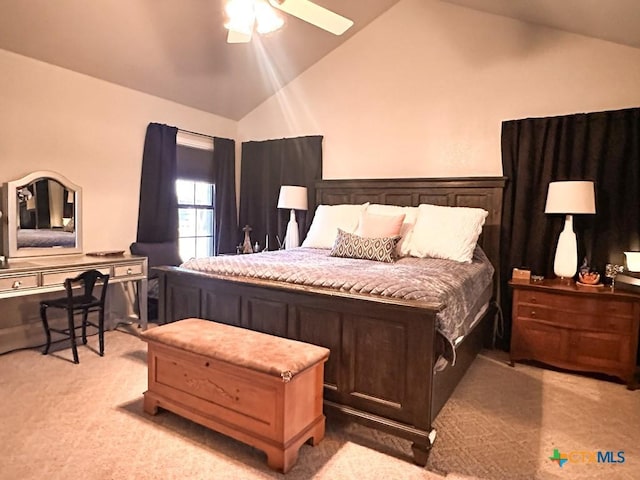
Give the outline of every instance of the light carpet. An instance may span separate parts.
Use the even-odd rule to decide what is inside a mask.
[[[504,479],[640,479],[640,391],[632,392],[620,384],[523,365],[507,366],[503,352],[488,352],[478,357],[435,422],[438,435],[426,469],[412,464],[410,442],[356,424],[328,417],[326,437],[318,446],[303,445],[296,466],[285,476],[269,470],[264,453],[165,411],[153,417],[142,412],[142,394],[146,389],[146,345],[135,336],[121,331],[106,332],[106,352],[103,358],[94,353],[97,337],[90,337],[89,348],[79,348],[80,365],[72,365],[68,348],[43,357],[38,350],[23,350],[0,356],[0,479],[11,479],[173,479],[402,479],[451,480],[467,478]],[[567,463],[562,467],[549,459],[555,448],[564,454],[573,451],[624,451],[625,463]]]

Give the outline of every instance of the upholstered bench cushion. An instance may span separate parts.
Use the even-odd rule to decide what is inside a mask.
[[[326,348],[215,322],[201,319],[192,318],[178,321],[150,329],[142,333],[142,338],[178,348],[214,359],[279,377],[292,376],[328,357],[330,351]]]

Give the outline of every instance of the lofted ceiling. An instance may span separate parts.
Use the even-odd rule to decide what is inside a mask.
[[[255,35],[250,44],[228,44],[224,10],[225,0],[0,0],[0,48],[222,116],[237,121],[283,86],[399,1],[395,0],[316,0],[318,4],[355,21],[354,26],[341,36],[336,36],[284,13],[285,25],[281,30],[268,35]]]
[[[287,14],[283,30],[264,36],[255,35],[250,44],[226,44],[224,0],[7,0],[0,0],[0,48],[238,121],[279,89],[397,3],[400,0],[314,0],[319,4],[355,21],[355,25],[342,36],[335,36]],[[640,48],[640,0],[445,0],[449,3],[608,40]]]
[[[638,48],[640,48],[640,0],[443,0],[451,3],[486,12],[509,17],[531,23],[563,30]]]

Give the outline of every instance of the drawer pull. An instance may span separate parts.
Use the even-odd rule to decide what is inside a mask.
[[[21,287],[22,286],[22,282],[18,280],[17,280],[12,284],[12,288],[15,289],[17,289]]]
[[[132,269],[130,268],[128,268],[126,272],[128,276],[129,275],[132,275],[133,273]]]
[[[534,310],[532,310],[530,314],[531,316],[531,317],[535,318],[536,316],[536,311]]]

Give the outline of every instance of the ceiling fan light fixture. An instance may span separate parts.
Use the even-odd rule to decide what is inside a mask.
[[[264,34],[276,31],[284,25],[284,19],[278,15],[278,10],[294,16],[319,28],[323,29],[336,35],[340,35],[352,26],[354,22],[347,18],[307,0],[227,0],[225,8],[228,20],[225,26],[228,30],[227,43],[247,43],[251,40],[254,27],[258,33]]]
[[[276,11],[264,1],[256,1],[255,6],[256,30],[261,34],[265,34],[273,32],[279,29],[284,25],[284,21],[280,15],[278,15]]]
[[[231,31],[241,33],[245,35],[251,35],[255,21],[254,0],[229,0],[225,8],[228,19],[227,23],[224,24],[225,28]]]

